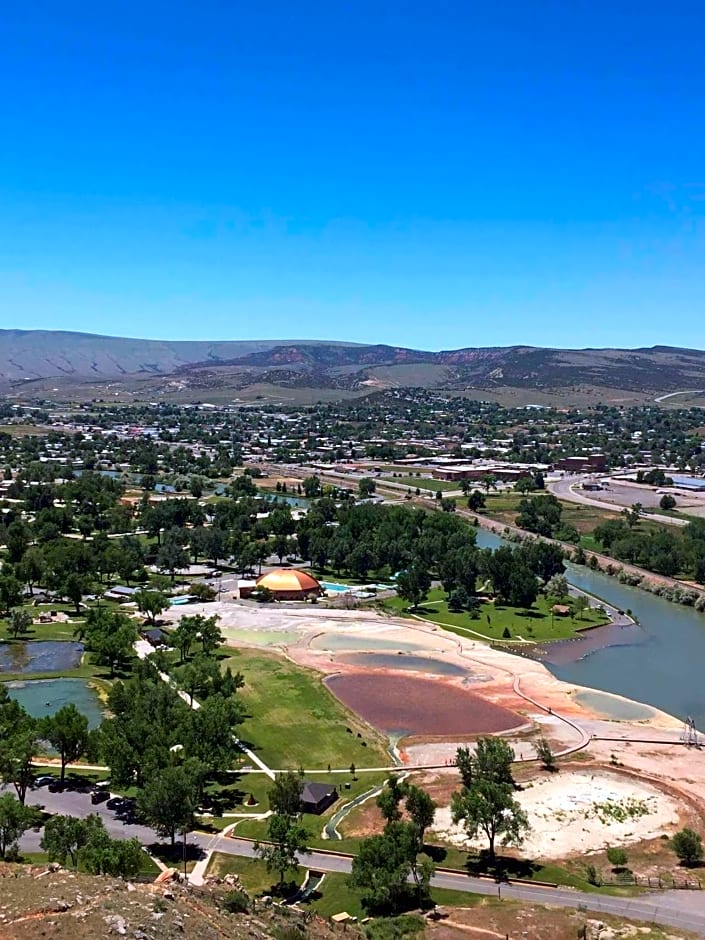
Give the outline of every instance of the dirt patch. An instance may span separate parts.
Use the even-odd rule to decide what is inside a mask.
[[[696,934],[675,929],[664,930],[653,925],[640,925],[609,916],[597,918],[592,914],[552,908],[539,905],[486,899],[472,908],[444,908],[444,919],[428,925],[425,936],[431,940],[490,940],[520,937],[535,940],[567,940],[581,935],[584,927],[587,940],[597,940],[601,936],[610,936],[620,940],[635,938],[642,940],[691,940]]]
[[[605,845],[627,845],[673,833],[679,824],[679,805],[674,799],[649,784],[608,772],[573,771],[549,776],[537,777],[516,794],[516,798],[528,816],[531,828],[522,846],[522,855],[532,858],[553,859],[585,854],[603,849]],[[459,846],[482,847],[483,841],[470,841],[462,828],[452,823],[449,806],[437,810],[434,829],[444,840]]]
[[[343,703],[375,727],[393,735],[432,735],[446,738],[508,731],[524,724],[524,720],[515,713],[492,703],[464,689],[450,684],[414,676],[402,676],[379,671],[373,674],[354,673],[332,676],[326,680],[328,687]]]

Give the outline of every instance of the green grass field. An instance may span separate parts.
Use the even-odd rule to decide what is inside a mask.
[[[384,739],[345,708],[328,690],[317,672],[295,665],[282,657],[257,651],[240,650],[222,662],[243,674],[246,683],[241,693],[248,715],[242,730],[243,737],[252,744],[265,762],[273,768],[297,770],[300,766],[325,770],[328,765],[334,768],[348,768],[352,762],[359,766],[386,766],[389,762]]]
[[[427,599],[414,614],[426,620],[437,623],[462,636],[469,636],[475,633],[490,640],[501,641],[506,627],[511,632],[511,639],[521,639],[538,642],[570,638],[582,629],[608,622],[608,618],[596,609],[586,610],[581,617],[551,615],[551,606],[558,601],[540,595],[530,610],[507,606],[498,606],[492,602],[483,601],[476,620],[467,612],[457,613],[449,611],[444,591],[438,587],[430,591]],[[408,602],[398,597],[384,599],[381,606],[396,614],[410,614]]]
[[[417,487],[422,491],[426,490],[436,492],[456,491],[460,489],[460,483],[432,479],[424,477],[415,477],[411,476],[393,477],[388,475],[380,479],[380,482],[388,481],[409,487],[413,493]]]
[[[270,894],[278,877],[268,872],[263,861],[235,856],[222,853],[214,853],[208,867],[208,874],[222,877],[228,874],[235,874],[239,876],[243,887],[249,895],[255,897],[266,894]],[[302,883],[305,877],[305,869],[302,865],[297,872],[290,871],[287,875],[287,882],[293,882],[298,886]]]

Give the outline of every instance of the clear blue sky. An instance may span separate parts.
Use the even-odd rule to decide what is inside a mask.
[[[163,338],[335,338],[433,348],[521,343],[565,346],[670,344],[705,347],[705,18],[702,0],[511,0],[477,3],[472,0],[222,0],[87,2],[25,0],[4,5],[0,62],[0,327],[66,329]]]

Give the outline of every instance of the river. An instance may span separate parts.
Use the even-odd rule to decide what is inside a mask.
[[[574,662],[546,663],[547,668],[560,679],[593,688],[620,694],[634,700],[650,704],[676,717],[693,716],[699,729],[705,728],[705,616],[689,608],[671,603],[642,590],[620,584],[616,579],[581,566],[568,565],[566,575],[570,583],[595,595],[623,610],[630,609],[639,621],[640,629],[633,644],[602,647]],[[483,548],[496,548],[504,541],[486,530],[477,529],[477,545]]]

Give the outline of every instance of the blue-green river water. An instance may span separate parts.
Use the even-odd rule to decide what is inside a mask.
[[[570,583],[600,597],[609,603],[623,610],[630,609],[639,621],[639,630],[629,634],[629,644],[606,646],[595,650],[577,661],[545,664],[558,678],[574,683],[623,695],[634,700],[648,703],[679,718],[693,716],[699,729],[705,729],[705,615],[686,607],[671,603],[639,589],[620,584],[616,579],[581,566],[568,565],[567,576]],[[479,547],[495,548],[503,542],[500,538],[482,529],[477,529],[477,543]]]

